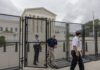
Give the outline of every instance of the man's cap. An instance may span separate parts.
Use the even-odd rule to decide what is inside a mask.
[[[76,31],[76,35],[80,35],[82,33],[80,31]]]
[[[36,33],[35,37],[39,37]]]

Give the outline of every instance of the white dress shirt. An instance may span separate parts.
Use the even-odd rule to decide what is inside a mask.
[[[75,36],[72,40],[71,46],[71,50],[74,50],[74,48],[72,47],[76,46],[78,51],[81,51],[82,49],[80,38],[77,36]]]
[[[40,43],[39,38],[35,38],[34,42],[36,42],[35,45],[39,45],[39,41]]]

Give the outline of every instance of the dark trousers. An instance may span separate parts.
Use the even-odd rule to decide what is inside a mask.
[[[79,68],[80,70],[84,70],[84,66],[82,58],[79,52],[79,56],[76,56],[76,52],[73,50],[71,51],[72,59],[71,66],[70,70],[74,70],[78,62]]]
[[[37,61],[38,63],[38,59],[40,50],[40,46],[38,45],[34,45],[34,62],[32,63],[36,64]]]

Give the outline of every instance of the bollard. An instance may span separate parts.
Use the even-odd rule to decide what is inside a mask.
[[[27,46],[27,52],[30,52],[30,45],[28,41]]]
[[[85,48],[86,52],[88,52],[88,46],[86,41],[85,46],[86,50]]]
[[[65,42],[63,42],[63,52],[65,52]]]
[[[4,44],[3,52],[6,52],[6,41]]]
[[[15,52],[18,52],[18,43],[16,41],[15,46]]]

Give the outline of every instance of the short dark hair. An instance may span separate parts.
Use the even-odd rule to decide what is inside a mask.
[[[77,37],[78,36],[82,33],[78,31],[76,33]]]
[[[35,37],[39,37],[36,33]]]

